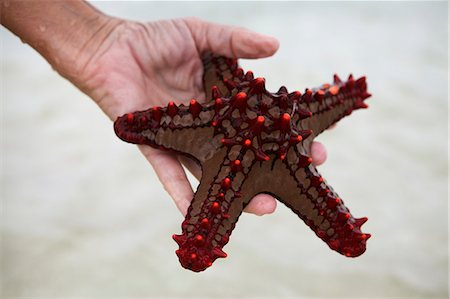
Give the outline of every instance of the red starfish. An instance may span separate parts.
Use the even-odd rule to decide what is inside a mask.
[[[335,75],[333,85],[325,84],[315,89],[306,89],[303,95],[297,91],[290,93],[282,86],[276,94],[265,91],[265,78],[254,78],[251,71],[244,73],[235,60],[208,55],[204,59],[204,82],[207,95],[212,100],[202,105],[192,98],[188,106],[169,103],[166,108],[154,107],[145,111],[130,113],[118,118],[114,125],[116,133],[122,140],[132,143],[143,144],[188,155],[198,161],[202,167],[202,178],[182,225],[182,234],[172,236],[181,248],[176,252],[183,267],[197,272],[205,270],[218,258],[228,256],[222,250],[244,208],[257,193],[270,193],[297,214],[330,248],[348,257],[360,256],[366,250],[366,242],[370,235],[361,232],[360,227],[368,218],[355,219],[333,189],[328,186],[311,162],[310,145],[314,137],[356,109],[368,107],[363,101],[369,97],[364,76],[355,81],[351,75],[345,83]]]

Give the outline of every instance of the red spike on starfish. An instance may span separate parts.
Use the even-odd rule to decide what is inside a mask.
[[[190,100],[189,111],[192,115],[194,119],[199,116],[199,115],[202,110],[202,106],[194,99]]]
[[[256,78],[250,82],[251,90],[254,94],[260,94],[264,92],[265,92],[265,79],[260,77]]]
[[[239,92],[232,98],[234,107],[238,108],[241,112],[245,111],[245,110],[247,106],[247,100],[248,98],[246,93],[244,92]]]
[[[171,117],[173,118],[178,112],[178,108],[174,102],[169,102],[168,106],[167,107],[167,114]]]
[[[342,81],[337,74],[334,74],[333,78],[333,82],[336,84],[341,84],[342,82]]]

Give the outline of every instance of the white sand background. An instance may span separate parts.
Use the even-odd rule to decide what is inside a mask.
[[[218,261],[205,272],[197,274],[181,268],[174,252],[177,247],[170,235],[180,232],[181,216],[159,183],[153,171],[134,146],[121,142],[113,133],[112,124],[87,97],[62,78],[33,50],[2,27],[0,33],[2,43],[1,136],[1,169],[2,229],[1,250],[2,298],[220,297],[343,297],[390,297],[448,298],[447,164],[447,126],[448,104],[447,95],[448,55],[447,2],[422,3],[418,2],[307,3],[299,2],[280,3],[138,2],[93,2],[99,9],[119,17],[145,21],[188,16],[197,16],[211,21],[242,26],[276,36],[281,42],[280,50],[273,58],[257,61],[242,61],[243,66],[266,78],[268,88],[275,91],[281,85],[300,90],[331,81],[332,73],[366,75],[373,97],[369,101],[370,108],[343,120],[334,131],[325,133],[319,139],[328,147],[329,159],[319,169],[357,217],[369,216],[363,230],[373,234],[365,254],[355,259],[346,258],[332,251],[290,211],[280,204],[274,215],[259,217],[246,214],[242,216],[225,250],[230,257]]]

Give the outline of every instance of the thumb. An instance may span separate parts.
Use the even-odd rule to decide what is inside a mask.
[[[276,38],[251,31],[244,28],[212,23],[196,18],[188,18],[183,20],[189,28],[198,50],[200,53],[210,51],[214,53],[232,58],[261,58],[271,56],[279,49],[279,43]]]

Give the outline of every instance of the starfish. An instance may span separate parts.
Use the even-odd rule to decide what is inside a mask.
[[[255,78],[251,70],[245,73],[238,65],[237,60],[209,54],[204,55],[204,82],[206,98],[211,100],[203,104],[193,99],[186,105],[169,102],[167,107],[153,107],[145,111],[128,113],[118,118],[113,125],[118,138],[130,143],[145,144],[157,148],[187,155],[199,163],[202,168],[202,178],[182,224],[182,234],[172,236],[180,248],[175,251],[182,266],[196,272],[205,270],[218,258],[223,258],[228,255],[221,249],[227,243],[242,211],[256,194],[265,193],[272,195],[298,215],[330,248],[348,257],[355,257],[364,253],[370,234],[361,232],[361,226],[368,218],[354,218],[337,193],[330,187],[311,163],[310,145],[315,137],[345,116],[350,115],[355,109],[368,108],[364,101],[369,97],[365,76],[355,80],[351,74],[345,83],[335,74],[333,84],[324,84],[318,88],[308,89],[302,94],[298,91],[290,92],[283,86],[275,93],[266,91],[264,78]]]

